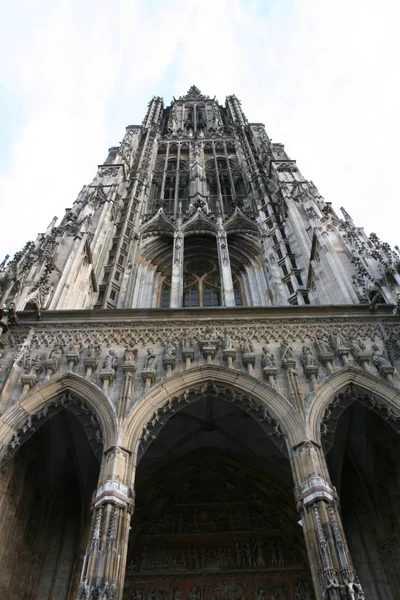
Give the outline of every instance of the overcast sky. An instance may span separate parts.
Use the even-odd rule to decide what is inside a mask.
[[[81,187],[92,180],[98,164],[105,160],[108,148],[121,142],[127,124],[140,124],[151,96],[162,95],[167,106],[173,96],[183,95],[193,83],[210,96],[216,95],[221,103],[232,93],[237,95],[250,122],[263,122],[272,141],[282,142],[306,178],[313,181],[324,197],[338,210],[343,205],[358,224],[393,245],[400,244],[398,183],[400,130],[399,37],[400,3],[396,0],[104,0],[14,0],[3,6],[0,28],[0,201],[1,215],[0,262],[6,253],[12,254],[45,229],[53,217],[72,205]]]

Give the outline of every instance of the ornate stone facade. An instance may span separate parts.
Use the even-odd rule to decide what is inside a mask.
[[[132,600],[397,599],[399,580],[398,460],[395,453],[400,432],[399,255],[373,234],[368,238],[344,210],[342,220],[303,176],[280,144],[272,144],[262,124],[249,124],[236,97],[229,96],[224,107],[194,88],[165,108],[161,98],[152,98],[142,126],[129,126],[121,145],[113,148],[91,184],[84,187],[58,227],[54,218],[46,232],[25,246],[1,271],[0,432],[0,595],[9,598]]]

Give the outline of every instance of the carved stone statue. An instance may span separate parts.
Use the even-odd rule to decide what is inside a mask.
[[[286,596],[281,586],[276,586],[271,592],[270,596],[270,600],[286,600]]]
[[[202,600],[202,593],[200,589],[196,586],[193,586],[189,594],[188,600]]]
[[[248,354],[252,354],[254,352],[254,348],[252,343],[247,340],[247,339],[243,337],[240,342],[240,348],[242,355]]]
[[[61,345],[55,344],[50,351],[48,357],[48,359],[53,359],[57,361],[58,364],[61,358],[62,358],[63,352]]]
[[[289,362],[295,362],[295,358],[291,347],[286,339],[285,338],[282,342],[280,350],[281,352],[281,357],[282,363]]]
[[[366,348],[366,346],[364,342],[356,340],[355,338],[350,338],[350,346],[352,353],[356,356],[360,355],[365,354]]]
[[[394,370],[384,351],[380,350],[380,348],[375,344],[371,345],[372,355],[372,361],[375,366],[380,374],[385,375]]]
[[[256,593],[256,595],[255,600],[265,600],[265,592],[264,588],[260,587],[258,587]]]
[[[336,350],[348,349],[349,345],[348,341],[347,341],[339,330],[338,330],[333,333],[331,337],[331,341],[333,345]]]
[[[174,358],[176,355],[177,349],[175,344],[169,339],[168,339],[164,349],[164,353],[163,354],[164,358]]]
[[[204,339],[205,340],[209,341],[213,341],[216,340],[216,335],[215,330],[214,328],[210,326],[206,326],[205,330]]]
[[[194,344],[193,339],[190,334],[188,334],[183,337],[181,342],[182,350],[182,351],[186,351],[193,352],[194,346]]]
[[[229,350],[233,349],[233,347],[231,337],[227,328],[225,328],[223,334],[223,349],[225,350]]]
[[[312,350],[309,346],[304,345],[302,348],[302,353],[300,358],[303,366],[304,368],[309,367],[318,367],[318,363],[313,355]]]
[[[298,580],[295,585],[294,592],[294,600],[313,600],[314,595],[313,594],[311,590],[310,584],[306,581]]]
[[[116,369],[117,371],[118,359],[114,350],[110,349],[103,362],[103,369],[111,371],[112,369],[115,373]]]
[[[172,591],[172,600],[181,600],[182,598],[182,592],[180,586],[176,585],[174,585]]]
[[[263,346],[262,348],[261,363],[262,367],[265,368],[275,368],[275,360],[274,356],[270,353],[268,346]]]
[[[156,363],[157,359],[155,354],[153,348],[148,348],[147,350],[147,354],[144,365],[144,369],[147,371],[155,371]]]
[[[133,347],[127,345],[124,352],[123,359],[124,363],[134,363],[136,359],[137,351],[137,349],[131,348]]]
[[[318,349],[321,354],[326,355],[331,354],[332,350],[331,349],[328,341],[324,338],[317,338],[316,343]]]

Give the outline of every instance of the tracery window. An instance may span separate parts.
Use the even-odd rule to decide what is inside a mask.
[[[221,289],[218,265],[212,261],[206,260],[191,260],[185,266],[184,273],[183,296],[183,307],[214,307],[221,306]]]
[[[187,155],[181,152],[181,161],[175,156],[166,158],[166,155],[157,161],[154,172],[152,182],[147,209],[148,214],[154,213],[158,208],[162,207],[164,212],[169,215],[175,215],[178,211],[178,201],[182,201],[182,209],[185,213],[185,203],[187,203],[189,182],[189,177]],[[173,151],[176,155],[178,151],[176,144],[171,144],[170,155]]]

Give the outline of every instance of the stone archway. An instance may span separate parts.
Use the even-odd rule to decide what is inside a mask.
[[[170,417],[181,409],[184,405],[195,401],[204,386],[214,386],[217,393],[227,393],[230,397],[230,401],[239,405],[247,412],[251,412],[255,419],[263,422],[267,430],[269,425],[280,431],[277,437],[281,439],[282,450],[286,451],[286,439],[290,446],[295,446],[304,439],[304,422],[288,399],[268,385],[247,375],[233,370],[211,365],[204,365],[183,372],[162,382],[150,390],[148,394],[144,396],[139,405],[135,406],[125,420],[122,438],[124,447],[131,449],[135,464],[140,453],[147,431],[154,428],[154,432],[149,434],[151,439],[152,435],[167,422]]]
[[[34,600],[45,600],[56,597],[60,600],[73,600],[78,586],[89,520],[90,499],[97,482],[101,464],[104,439],[112,439],[114,425],[110,413],[105,405],[98,407],[97,389],[76,376],[68,375],[30,394],[19,404],[6,411],[2,417],[1,484],[0,510],[3,517],[0,524],[1,547],[0,552],[0,596],[11,600],[24,597]]]
[[[169,395],[164,384],[152,398],[148,395],[142,400],[144,412],[131,429],[130,440],[134,449],[136,469],[135,482],[136,508],[131,526],[124,594],[124,599],[147,600],[190,600],[276,598],[293,600],[295,592],[307,594],[304,598],[312,598],[303,533],[299,524],[293,497],[293,480],[287,453],[286,436],[295,419],[295,412],[286,400],[274,396],[275,407],[290,415],[292,420],[285,424],[285,432],[272,413],[264,385],[254,392],[258,382],[252,381],[252,390],[234,373],[228,384],[224,370],[213,367],[184,373],[183,379],[175,378],[174,395]]]
[[[369,396],[373,395],[376,399],[375,406],[375,410],[380,410],[382,414],[386,411],[389,415],[392,410],[394,414],[400,413],[400,391],[392,385],[383,379],[367,373],[357,368],[348,366],[326,379],[314,394],[310,398],[307,403],[306,410],[306,426],[307,438],[319,444],[321,441],[321,428],[326,412],[330,408],[339,392],[345,390],[348,386],[352,385]]]
[[[397,598],[400,573],[398,566],[400,559],[400,521],[399,517],[400,475],[398,459],[400,448],[400,411],[397,407],[397,391],[379,381],[370,381],[376,378],[355,378],[353,382],[339,389],[327,404],[321,422],[321,440],[325,453],[330,477],[338,492],[343,525],[353,562],[364,591],[366,600],[378,598],[389,600]]]
[[[6,410],[0,418],[0,462],[9,458],[23,442],[27,440],[34,432],[42,424],[53,414],[63,408],[67,407],[78,415],[84,425],[87,426],[89,439],[99,442],[107,448],[114,444],[117,437],[115,413],[107,397],[95,386],[83,378],[73,373],[67,373],[41,387],[36,388],[24,397],[22,401]]]

